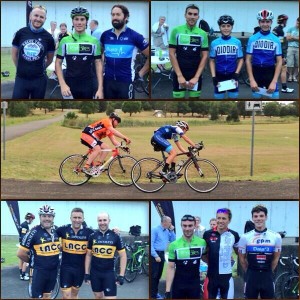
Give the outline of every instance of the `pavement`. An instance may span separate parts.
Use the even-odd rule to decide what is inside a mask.
[[[27,293],[28,281],[21,281],[19,278],[19,272],[18,267],[10,267],[1,270],[1,299],[30,299]],[[144,274],[140,274],[132,283],[125,282],[123,286],[118,286],[117,293],[117,299],[149,299],[149,277]],[[79,299],[94,299],[94,295],[91,289],[91,287],[84,283],[83,284],[79,292]],[[62,299],[61,291],[57,298]]]

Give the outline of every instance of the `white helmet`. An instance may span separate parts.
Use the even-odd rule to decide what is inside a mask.
[[[54,218],[55,214],[54,208],[50,207],[52,206],[47,205],[43,205],[43,206],[39,208],[39,215],[52,215]]]
[[[187,122],[183,121],[177,121],[176,123],[176,127],[177,126],[181,127],[187,130],[189,130],[189,126]]]
[[[272,11],[268,10],[262,10],[258,12],[257,17],[258,20],[273,20],[274,16]]]

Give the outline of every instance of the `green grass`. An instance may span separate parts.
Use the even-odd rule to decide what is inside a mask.
[[[250,176],[251,121],[247,119],[238,125],[227,125],[217,123],[210,126],[209,122],[193,126],[187,135],[196,142],[203,140],[205,148],[200,152],[201,156],[214,162],[219,169],[222,181],[243,180],[273,181],[290,178],[295,179],[299,177],[299,122],[276,123],[261,123],[255,125],[254,164],[254,176]],[[28,180],[59,181],[58,169],[61,162],[66,156],[76,153],[85,153],[88,149],[80,143],[81,129],[73,129],[61,126],[59,122],[47,127],[6,142],[6,160],[1,159],[2,166],[1,171],[2,178],[11,178]],[[157,126],[152,125],[147,127],[120,127],[120,131],[124,133],[132,139],[131,155],[138,159],[144,157],[155,157],[160,158],[160,153],[154,152],[150,143],[150,139]],[[175,118],[155,119],[157,122],[174,123]],[[110,182],[107,176],[100,177],[91,181]],[[143,120],[138,113],[135,117],[124,117],[124,119]],[[92,115],[93,118],[100,117],[100,115]],[[145,115],[146,120],[152,118]],[[186,143],[182,140],[182,144],[186,147]]]
[[[3,263],[1,263],[1,269],[5,267],[12,266],[14,266],[18,264],[18,260],[19,260],[16,255],[17,251],[17,247],[16,245],[18,242],[18,238],[17,236],[13,237],[5,237],[1,236],[1,258],[5,258],[5,262]]]
[[[10,48],[3,50],[3,48],[1,48],[1,72],[4,71],[8,71],[10,72],[10,76],[8,77],[3,77],[1,74],[1,82],[11,81],[15,81],[16,69],[11,57],[11,52]]]

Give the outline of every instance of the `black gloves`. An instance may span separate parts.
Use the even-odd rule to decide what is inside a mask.
[[[212,77],[214,87],[215,86],[219,85],[218,84],[218,81],[216,77]]]
[[[238,73],[234,73],[233,75],[233,79],[236,81],[238,81],[239,75]]]
[[[92,280],[90,278],[90,274],[85,274],[84,277],[84,281],[86,282]]]
[[[117,281],[118,281],[120,285],[123,285],[124,281],[124,276],[118,275],[117,277]]]

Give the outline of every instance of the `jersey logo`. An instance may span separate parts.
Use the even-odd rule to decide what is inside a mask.
[[[197,35],[183,34],[179,34],[178,39],[178,45],[185,46],[195,46],[200,47],[201,45],[201,36]]]
[[[274,50],[276,48],[276,44],[272,41],[268,40],[257,40],[256,42],[255,40],[254,47],[252,48],[256,49],[269,50]]]
[[[51,256],[58,255],[60,251],[60,242],[58,241],[56,242],[48,242],[44,244],[35,245],[33,246],[35,250],[37,255],[40,256]]]
[[[116,251],[116,246],[108,245],[93,245],[92,248],[92,255],[98,258],[111,259],[114,257],[115,249]]]
[[[43,44],[39,41],[34,39],[31,39],[24,41],[21,46],[23,47],[22,57],[27,61],[35,61],[40,59],[41,57],[41,53],[45,52],[44,51],[44,47]]]
[[[256,255],[256,259],[259,260],[266,260],[266,255]]]
[[[237,51],[237,47],[234,45],[220,45],[216,46],[216,54],[219,55],[236,55]]]
[[[87,245],[87,241],[78,241],[62,239],[63,243],[62,245],[63,247],[63,251],[68,253],[75,254],[86,254]]]
[[[45,241],[45,239],[41,237],[40,240],[43,244]]]

